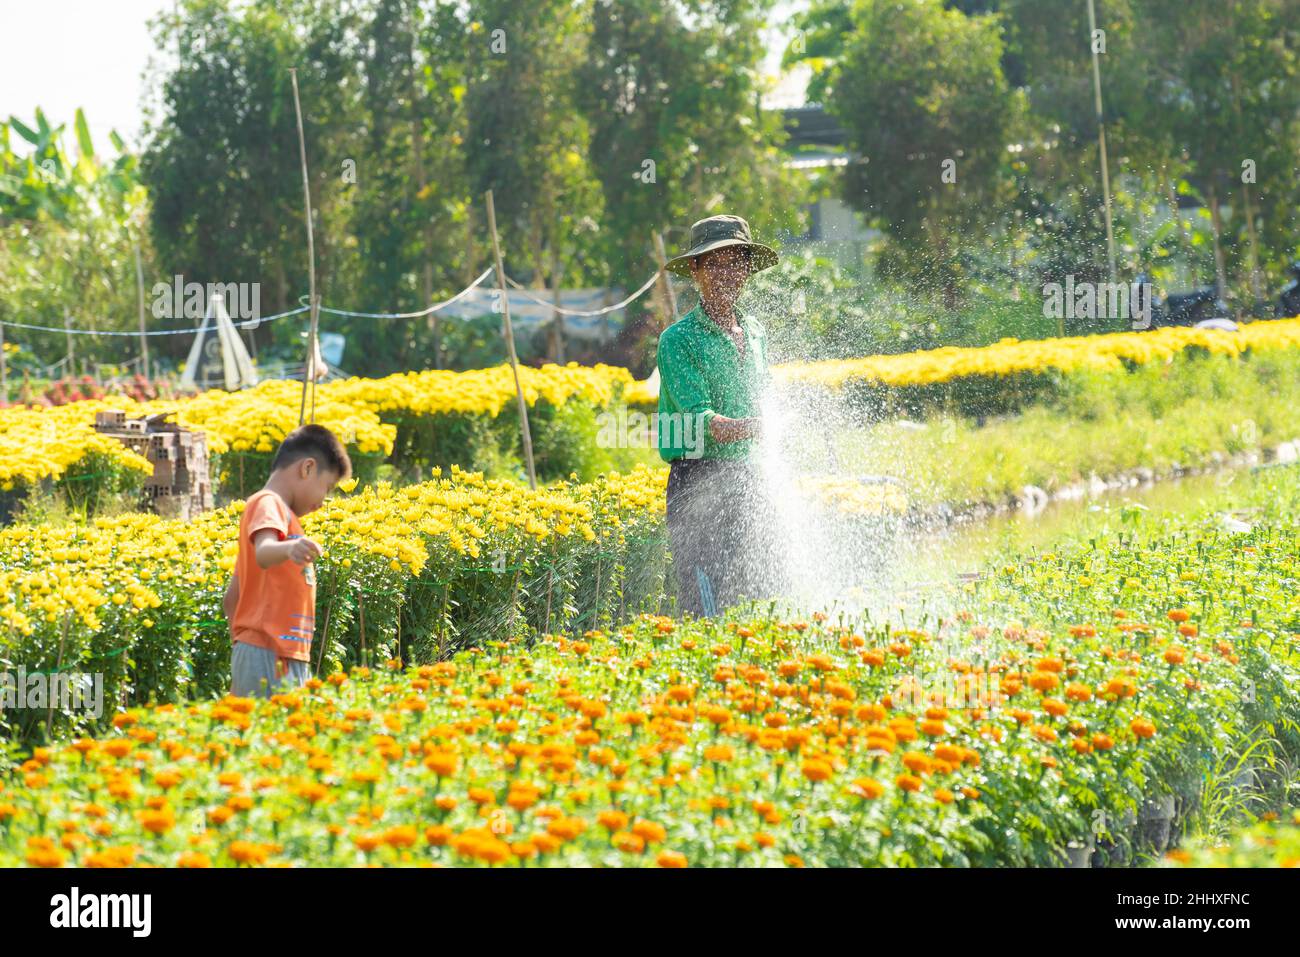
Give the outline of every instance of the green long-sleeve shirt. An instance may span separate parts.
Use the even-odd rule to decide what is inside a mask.
[[[765,334],[759,322],[737,312],[736,319],[747,341],[743,357],[739,356],[734,341],[706,314],[701,304],[668,327],[659,338],[657,357],[660,380],[657,426],[660,457],[669,462],[679,458],[744,458],[751,453],[752,439],[720,444],[715,442],[709,432],[709,422],[716,414],[738,419],[757,415],[760,395],[769,375]]]

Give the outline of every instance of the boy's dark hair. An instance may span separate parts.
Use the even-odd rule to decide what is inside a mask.
[[[291,465],[304,458],[313,458],[320,469],[336,473],[343,481],[351,476],[351,462],[345,447],[331,431],[317,424],[308,424],[298,428],[285,437],[272,461],[272,471]]]

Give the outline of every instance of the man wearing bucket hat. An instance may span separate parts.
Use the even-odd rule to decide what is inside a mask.
[[[767,536],[771,528],[766,497],[751,455],[760,430],[759,399],[768,377],[767,345],[762,325],[737,309],[736,301],[749,276],[778,262],[774,250],[751,239],[748,222],[737,216],[721,215],[700,220],[692,226],[689,249],[666,264],[666,270],[692,280],[700,294],[700,304],[669,326],[660,336],[657,355],[660,384],[657,424],[659,453],[671,465],[667,491],[667,520],[681,611],[710,616],[744,597],[758,597],[771,582],[772,555]]]

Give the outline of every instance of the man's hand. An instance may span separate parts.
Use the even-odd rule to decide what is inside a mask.
[[[759,437],[761,433],[761,421],[758,417],[738,418],[732,418],[716,415],[709,421],[710,433],[715,442],[725,444]]]

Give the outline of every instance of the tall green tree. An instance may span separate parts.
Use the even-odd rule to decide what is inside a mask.
[[[468,27],[456,6],[447,3],[425,4],[412,0],[376,0],[360,31],[364,81],[358,105],[359,127],[347,143],[341,202],[346,206],[348,260],[340,265],[350,279],[333,297],[354,309],[414,312],[463,287],[484,257],[472,230],[463,149],[465,131],[463,40]],[[441,318],[435,313],[416,321],[339,320],[332,324],[349,335],[349,371],[388,371],[393,367],[442,367],[447,359]]]
[[[760,32],[771,0],[718,3],[665,0],[594,0],[589,53],[578,69],[580,101],[591,127],[591,162],[601,183],[605,214],[600,230],[611,282],[636,283],[653,265],[651,233],[676,227],[673,239],[685,239],[684,228],[698,218],[724,212],[745,215],[757,233],[770,237],[779,229],[796,227],[800,214],[793,186],[782,167],[780,114],[760,109],[762,44]]]
[[[964,246],[1000,216],[1008,128],[1018,102],[1000,66],[1003,49],[1001,18],[997,15],[969,16],[936,0],[898,3],[893,0],[858,0],[852,11],[853,30],[830,80],[831,110],[839,119],[858,158],[845,169],[845,200],[879,224],[893,243],[884,267],[921,285],[935,285],[950,308],[958,303]]]
[[[1189,158],[1189,175],[1208,205],[1213,226],[1216,282],[1221,291],[1248,301],[1264,297],[1263,265],[1271,258],[1276,267],[1295,247],[1278,257],[1263,253],[1258,236],[1261,222],[1284,219],[1289,233],[1294,229],[1295,155],[1300,146],[1300,10],[1288,0],[1241,0],[1227,5],[1209,0],[1141,0],[1138,27],[1143,49],[1130,51],[1128,70],[1141,78],[1138,95],[1127,105],[1136,119],[1134,135],[1151,130]],[[1233,206],[1231,223],[1224,212]]]
[[[36,325],[62,326],[66,318],[74,328],[134,332],[139,317],[135,264],[137,253],[147,265],[152,262],[152,250],[142,227],[149,200],[139,179],[136,159],[115,132],[109,134],[113,153],[100,153],[93,142],[82,110],[75,111],[72,134],[76,150],[69,149],[63,124],[51,124],[39,108],[30,124],[14,116],[0,124],[0,319]],[[70,341],[64,334],[9,330],[9,342],[19,339],[48,363],[69,353],[77,360],[122,362],[139,356],[138,340],[79,335]],[[15,151],[16,139],[27,143],[25,152]]]
[[[263,311],[293,308],[307,289],[307,255],[304,227],[302,179],[290,68],[297,67],[316,230],[318,289],[328,291],[338,229],[331,215],[341,182],[334,159],[351,130],[356,72],[352,5],[342,0],[258,0],[237,4],[227,0],[183,0],[178,19],[165,12],[154,23],[158,45],[177,51],[178,63],[162,82],[162,111],[147,124],[147,146],[142,159],[143,178],[152,198],[151,232],[162,261],[188,282],[260,282]],[[272,326],[269,331],[285,348],[298,349],[296,329]]]
[[[589,127],[576,105],[574,66],[587,54],[587,28],[580,8],[566,0],[474,0],[469,5],[470,31],[465,43],[467,74],[465,107],[468,118],[467,167],[474,200],[492,189],[498,224],[509,266],[530,271],[533,285],[550,290],[557,303],[560,288],[582,284],[588,275],[598,272],[595,241],[602,212],[600,188],[589,163]],[[557,310],[548,328],[546,352],[555,361],[565,360],[564,318]]]

